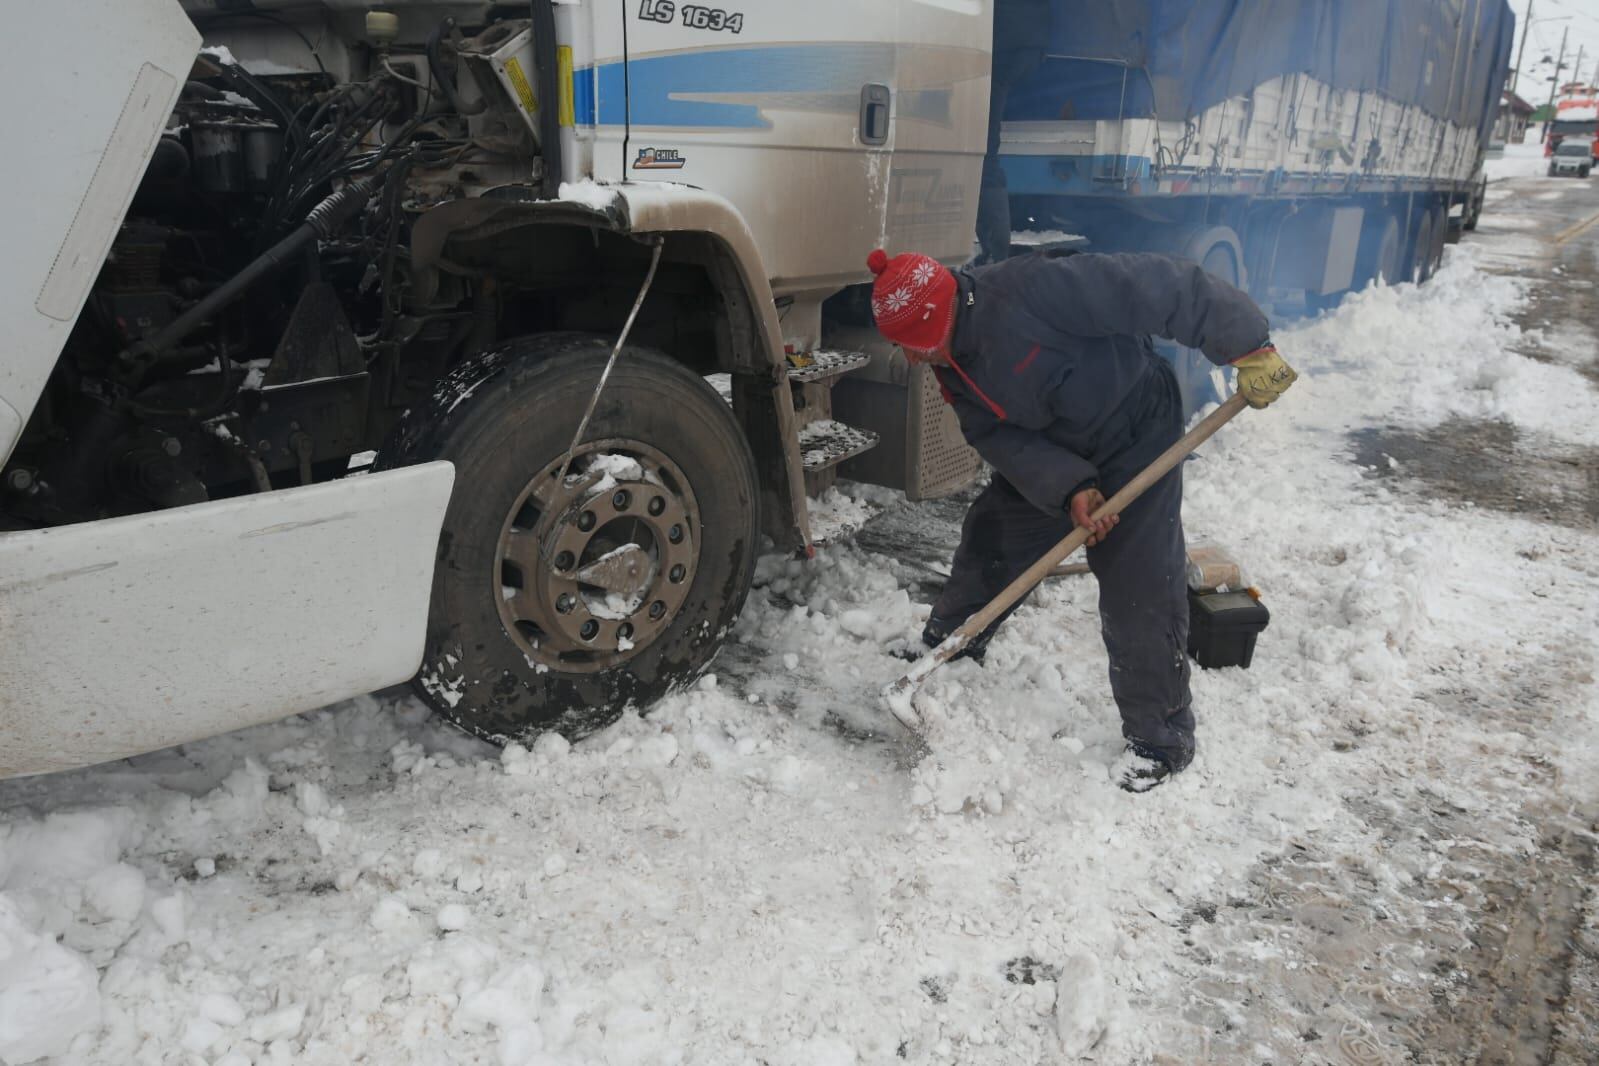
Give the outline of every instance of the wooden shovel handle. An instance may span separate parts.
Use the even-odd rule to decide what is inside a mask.
[[[888,691],[890,698],[908,693],[937,668],[960,652],[973,639],[1047,577],[1056,566],[1085,544],[1091,531],[1077,526],[1072,532],[1025,571],[987,605],[969,618],[932,651],[917,661]],[[1094,520],[1118,514],[1247,406],[1246,398],[1236,393],[1170,447],[1108,500],[1091,516]]]

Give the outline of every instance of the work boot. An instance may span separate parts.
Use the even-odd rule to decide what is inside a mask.
[[[1191,753],[1177,765],[1164,753],[1137,742],[1129,742],[1117,764],[1118,770],[1118,787],[1127,792],[1137,794],[1147,792],[1165,783],[1173,774],[1181,771],[1191,759]]]
[[[965,619],[944,619],[933,616],[928,619],[922,634],[922,640],[927,649],[934,649],[959,627]],[[951,661],[969,658],[980,666],[984,664],[987,648],[996,631],[992,626],[967,644]]]

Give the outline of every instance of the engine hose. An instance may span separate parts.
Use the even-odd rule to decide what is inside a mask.
[[[469,107],[462,103],[455,81],[444,74],[442,60],[442,42],[445,34],[455,29],[456,25],[454,18],[446,17],[430,34],[426,43],[426,58],[435,81],[456,113],[463,116],[472,116],[484,112],[489,104],[482,98]]]
[[[216,313],[234,302],[259,280],[295,259],[296,253],[318,239],[327,239],[361,210],[382,182],[378,175],[354,180],[325,199],[310,211],[305,221],[287,236],[259,256],[231,278],[152,337],[142,340],[119,355],[120,361],[139,371],[202,325]]]

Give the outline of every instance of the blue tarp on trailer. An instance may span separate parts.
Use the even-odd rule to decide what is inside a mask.
[[[1012,89],[1004,117],[1008,120],[1114,119],[1128,117],[1188,118],[1227,98],[1247,95],[1256,85],[1286,74],[1304,73],[1340,90],[1379,93],[1477,130],[1486,145],[1509,60],[1515,19],[1504,0],[1053,0],[1047,27],[1034,26],[1034,40],[1048,39],[1047,58]],[[999,0],[996,36],[1007,21],[1038,21],[1038,6],[1025,0]]]

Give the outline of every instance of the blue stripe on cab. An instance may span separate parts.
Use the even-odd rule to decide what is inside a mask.
[[[584,67],[573,72],[573,99],[575,124],[583,126],[593,126],[596,122],[596,106],[595,67]]]
[[[585,112],[581,88],[576,95],[579,122],[588,113],[598,125],[624,125],[628,122],[627,101],[631,92],[632,123],[643,126],[737,129],[767,129],[771,124],[761,115],[759,96],[771,93],[857,92],[868,82],[893,83],[894,46],[862,42],[701,50],[633,59],[625,71],[623,62],[609,63],[592,68],[594,100]],[[748,96],[750,102],[691,100],[682,97],[707,94]]]

